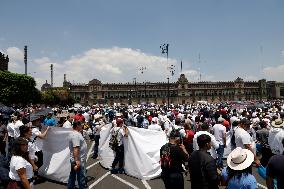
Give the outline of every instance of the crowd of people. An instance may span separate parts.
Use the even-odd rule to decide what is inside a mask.
[[[128,127],[131,126],[165,133],[168,142],[160,148],[161,177],[166,189],[179,188],[184,189],[184,175],[190,173],[191,188],[197,189],[216,188],[224,186],[230,189],[241,188],[258,188],[256,179],[252,172],[252,167],[255,166],[259,171],[265,171],[263,175],[269,189],[276,188],[284,188],[284,122],[284,105],[283,101],[264,102],[262,107],[249,104],[238,106],[240,102],[216,104],[205,103],[180,105],[157,105],[153,104],[139,105],[116,105],[112,106],[100,105],[81,107],[55,107],[51,109],[28,108],[24,110],[16,110],[12,115],[6,116],[0,115],[0,137],[1,141],[0,146],[1,159],[0,163],[1,185],[6,184],[10,189],[16,186],[27,189],[33,188],[33,185],[40,181],[37,173],[43,162],[42,144],[51,127],[60,127],[72,130],[68,139],[70,152],[70,160],[71,168],[67,188],[74,189],[76,179],[80,189],[87,188],[86,173],[87,146],[86,139],[95,141],[92,158],[99,159],[99,153],[100,131],[107,123],[111,124],[109,147],[114,151],[115,157],[110,169],[111,174],[124,173],[124,149],[123,138],[129,135]],[[9,175],[6,181],[2,175]],[[225,164],[223,158],[227,159]]]

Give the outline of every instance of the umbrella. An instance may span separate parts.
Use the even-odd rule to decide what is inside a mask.
[[[32,113],[31,116],[33,115],[40,116],[47,116],[49,112],[52,112],[52,109],[50,108],[46,108],[41,110],[40,110]]]
[[[13,108],[6,106],[2,104],[0,104],[0,113],[9,115],[13,114],[15,110]]]

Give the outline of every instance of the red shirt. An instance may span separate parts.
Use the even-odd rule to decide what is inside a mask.
[[[85,119],[83,115],[81,114],[76,114],[74,118],[74,121],[79,121],[83,123],[84,121],[85,123]]]
[[[184,142],[188,144],[193,143],[194,133],[192,130],[187,130],[185,131],[186,133],[186,137],[184,138]]]

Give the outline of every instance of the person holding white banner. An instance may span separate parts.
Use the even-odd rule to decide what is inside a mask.
[[[113,148],[115,152],[115,157],[112,164],[111,169],[111,173],[113,174],[118,172],[120,173],[124,173],[123,165],[124,161],[124,150],[123,137],[128,137],[128,128],[124,125],[123,124],[123,120],[120,118],[119,117],[116,121],[116,126],[113,127],[110,132],[114,134],[112,134],[113,136],[111,137],[116,137],[117,143],[118,144],[112,144],[117,146],[113,146]],[[119,166],[119,168],[118,170],[115,168],[118,162]]]

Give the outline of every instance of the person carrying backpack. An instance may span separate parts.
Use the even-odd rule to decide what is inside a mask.
[[[110,132],[112,133],[112,136],[110,140],[110,146],[115,152],[115,157],[112,164],[111,169],[111,173],[113,174],[120,173],[124,173],[123,165],[124,161],[124,150],[123,137],[128,137],[128,128],[124,125],[123,124],[123,120],[120,118],[119,117],[116,121],[116,126],[113,127]],[[116,165],[119,164],[119,167],[120,168],[116,169]]]
[[[185,146],[181,143],[181,139],[180,134],[178,130],[172,130],[170,134],[169,143],[166,144],[161,147],[160,152],[160,158],[161,168],[162,170],[161,177],[164,183],[166,189],[184,189],[184,184],[183,171],[182,164],[188,160],[189,156],[188,152],[186,151]]]

